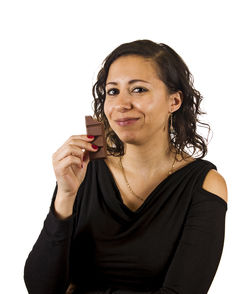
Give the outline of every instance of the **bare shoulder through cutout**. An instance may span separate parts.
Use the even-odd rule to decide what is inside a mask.
[[[203,183],[202,188],[203,189],[214,194],[215,194],[221,198],[226,202],[228,201],[228,194],[226,182],[222,175],[221,175],[214,169],[210,169],[205,178]]]

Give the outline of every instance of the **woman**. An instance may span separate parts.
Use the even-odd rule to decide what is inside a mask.
[[[198,91],[194,89],[190,72],[184,62],[174,50],[162,43],[158,44],[148,40],[138,40],[133,42],[122,44],[107,56],[93,88],[95,118],[104,123],[108,154],[107,158],[90,161],[89,152],[96,152],[91,145],[92,138],[82,135],[71,136],[53,155],[53,165],[57,181],[52,200],[51,206],[40,235],[26,261],[24,276],[29,293],[64,293],[68,287],[67,293],[131,293],[202,294],[207,293],[217,270],[223,249],[225,225],[225,217],[227,209],[227,189],[225,180],[217,171],[217,167],[209,161],[202,159],[207,154],[207,147],[203,138],[196,133],[197,115],[202,113],[199,108],[202,97]],[[190,146],[201,151],[201,155],[198,159],[191,156],[183,150]]]

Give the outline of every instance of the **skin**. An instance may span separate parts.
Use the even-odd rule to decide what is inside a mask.
[[[175,153],[169,151],[168,132],[168,122],[170,114],[180,108],[182,101],[181,96],[181,92],[170,94],[167,87],[164,82],[160,80],[157,74],[155,65],[152,61],[140,56],[132,55],[120,57],[113,62],[110,67],[106,84],[106,97],[104,105],[104,112],[108,120],[111,127],[124,144],[125,148],[125,154],[122,161],[125,169],[131,172],[140,170],[140,175],[149,177],[157,172],[166,170],[166,166],[170,168],[174,160]],[[124,117],[136,117],[140,119],[134,124],[124,127],[118,125],[115,120]],[[129,81],[139,79],[147,82],[136,82],[129,85]]]

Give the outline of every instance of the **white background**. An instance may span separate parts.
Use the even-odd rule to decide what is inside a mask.
[[[200,108],[208,113],[199,118],[204,122],[208,122],[213,130],[213,135],[208,146],[208,155],[204,158],[214,163],[228,184],[228,209],[226,219],[226,232],[223,254],[215,277],[208,294],[221,294],[250,293],[249,278],[249,196],[248,182],[250,161],[248,156],[249,140],[249,46],[249,15],[246,1],[144,1],[52,1],[17,1],[0,1],[0,89],[1,105],[0,109],[1,145],[1,203],[0,224],[1,240],[0,261],[1,293],[27,293],[23,280],[23,269],[26,258],[39,234],[48,211],[56,180],[52,164],[52,155],[71,135],[85,134],[85,125],[84,116],[94,114],[91,107],[92,97],[91,91],[102,62],[107,55],[120,44],[139,39],[147,39],[168,44],[184,59],[194,77],[194,85],[205,96]]]

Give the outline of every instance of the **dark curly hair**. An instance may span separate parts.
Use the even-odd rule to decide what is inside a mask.
[[[207,141],[201,136],[196,133],[197,123],[208,126],[210,133],[210,126],[198,120],[197,115],[206,114],[200,110],[200,104],[203,98],[200,93],[193,87],[193,77],[184,61],[174,50],[164,43],[156,43],[150,40],[144,39],[122,44],[115,49],[104,59],[101,70],[98,72],[97,80],[92,89],[92,93],[94,98],[94,113],[93,117],[97,120],[104,123],[105,135],[107,146],[107,151],[109,155],[118,156],[124,155],[124,144],[112,129],[104,112],[104,103],[106,95],[105,86],[110,66],[119,56],[137,55],[152,60],[156,66],[158,76],[166,85],[170,94],[179,91],[182,93],[182,103],[180,108],[172,114],[172,123],[174,130],[174,135],[169,138],[170,148],[174,147],[176,152],[181,154],[184,160],[182,152],[186,148],[193,147],[193,152],[191,156],[199,149],[202,153],[199,158],[203,158],[207,153]]]

